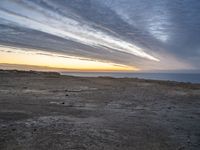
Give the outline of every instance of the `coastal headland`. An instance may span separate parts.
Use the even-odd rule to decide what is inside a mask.
[[[166,81],[145,80],[141,79],[131,78],[93,77],[82,77],[64,76],[57,73],[46,72],[7,70],[0,70],[0,149],[3,150],[82,150],[200,150],[200,84],[183,83]]]

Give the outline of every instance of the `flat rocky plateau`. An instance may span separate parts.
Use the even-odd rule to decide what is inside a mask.
[[[176,82],[143,80],[138,79],[102,77],[94,78],[63,76],[56,73],[46,73],[30,71],[31,72],[19,71],[10,71],[0,70],[0,150],[200,150],[200,84],[180,83]]]

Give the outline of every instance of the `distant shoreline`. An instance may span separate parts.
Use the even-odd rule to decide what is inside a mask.
[[[89,73],[79,72],[74,72],[71,75],[72,72],[65,73],[45,71],[40,71],[28,70],[30,71],[22,70],[8,70],[0,69],[0,77],[1,75],[2,74],[15,75],[15,74],[24,76],[33,75],[40,75],[50,77],[57,77],[55,78],[64,77],[82,78],[101,78],[118,79],[127,79],[139,81],[144,82],[155,82],[167,84],[178,85],[198,85],[199,87],[200,83],[185,82],[173,81],[167,80],[149,79],[134,77],[118,77],[106,75],[104,74],[118,74],[116,73],[102,73],[98,72],[97,74],[99,75],[95,76],[86,76],[74,75],[77,74],[87,74]],[[137,74],[139,73],[135,73],[133,74]],[[148,74],[150,73],[146,73],[144,74]],[[91,72],[94,73],[96,72]],[[124,74],[123,72],[122,74]],[[159,74],[158,72],[157,74]],[[102,75],[103,74],[105,75]]]
[[[148,80],[160,81],[177,82],[192,83],[196,84],[200,84],[200,73],[148,73],[130,72],[65,72],[61,72],[61,75],[67,75],[81,77],[104,77],[121,78],[130,78]]]

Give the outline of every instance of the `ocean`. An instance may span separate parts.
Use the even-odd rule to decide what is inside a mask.
[[[124,77],[131,78],[147,79],[158,80],[174,81],[181,82],[199,83],[200,83],[200,73],[119,73],[113,72],[115,73],[107,72],[64,72],[60,74],[65,75],[75,76],[84,77],[107,77],[122,78],[126,78]]]

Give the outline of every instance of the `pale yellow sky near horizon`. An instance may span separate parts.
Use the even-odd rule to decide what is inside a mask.
[[[88,59],[69,56],[67,55],[62,55],[54,53],[47,52],[34,50],[30,49],[26,50],[21,49],[14,49],[11,47],[0,46],[0,63],[12,64],[23,65],[30,65],[43,67],[43,66],[60,69],[58,68],[65,69],[69,69],[84,71],[136,71],[139,69],[138,68],[130,66],[123,65],[105,62],[93,61]]]

